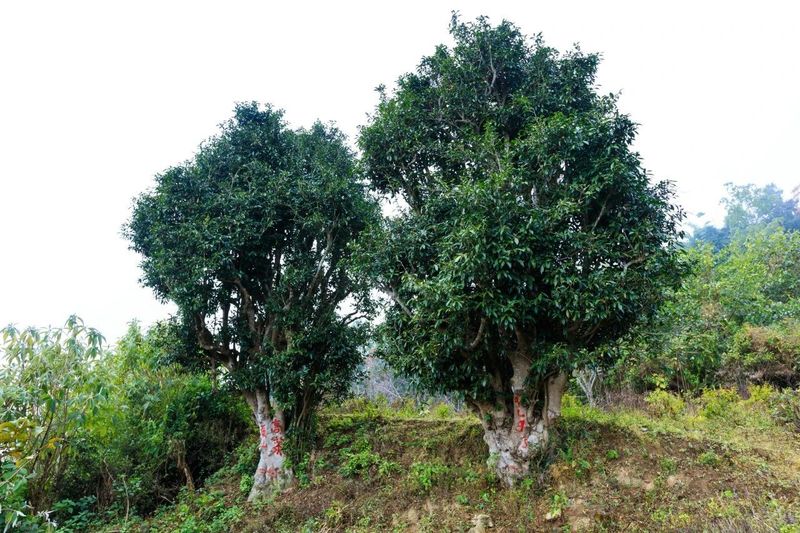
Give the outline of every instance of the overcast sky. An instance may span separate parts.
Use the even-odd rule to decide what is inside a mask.
[[[114,341],[134,317],[148,324],[170,312],[139,284],[138,260],[119,233],[134,196],[150,186],[154,174],[191,156],[199,143],[230,115],[235,101],[259,100],[284,109],[292,126],[308,126],[316,118],[337,123],[352,139],[377,100],[374,88],[410,70],[439,43],[450,41],[447,31],[451,10],[458,9],[466,20],[484,13],[497,22],[506,17],[530,34],[541,32],[547,43],[563,50],[578,42],[584,50],[603,53],[598,79],[604,92],[621,92],[620,108],[641,124],[636,146],[652,176],[676,181],[679,201],[690,213],[705,211],[718,221],[724,182],[776,183],[787,192],[800,183],[797,160],[800,137],[800,33],[795,2],[607,2],[589,1],[445,2],[437,0],[390,2],[295,2],[101,1],[95,2],[18,0],[0,4],[0,325],[59,325],[74,312]]]

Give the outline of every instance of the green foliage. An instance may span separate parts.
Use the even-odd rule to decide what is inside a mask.
[[[428,401],[420,401],[415,398],[405,397],[391,404],[384,395],[379,395],[374,398],[358,397],[349,398],[337,406],[331,408],[327,411],[342,414],[356,414],[360,417],[371,420],[384,419],[427,419],[440,420],[469,417],[471,413],[461,410],[457,411],[453,405],[445,401],[437,401],[432,404]]]
[[[669,457],[665,457],[660,460],[660,468],[663,473],[667,475],[673,474],[677,472],[677,464],[675,460]]]
[[[253,103],[237,105],[233,118],[224,124],[219,135],[208,140],[191,160],[157,175],[155,188],[137,197],[126,233],[133,249],[142,255],[143,282],[161,298],[176,303],[198,356],[228,369],[227,378],[235,389],[254,396],[256,390],[271,403],[268,410],[285,409],[292,451],[300,457],[313,433],[313,411],[322,399],[346,392],[360,362],[365,326],[353,322],[370,314],[369,287],[353,274],[347,263],[350,243],[380,215],[377,203],[369,199],[357,175],[352,154],[338,129],[318,123],[308,130],[288,130],[279,111]],[[350,298],[354,312],[342,317],[338,313],[345,298]]]
[[[206,533],[222,533],[234,530],[236,525],[241,521],[244,515],[244,510],[237,505],[232,505],[227,501],[223,492],[216,490],[202,490],[195,493],[184,490],[178,495],[174,507],[165,507],[159,510],[150,521],[148,530],[157,532]]]
[[[695,244],[701,242],[710,243],[716,251],[726,246],[733,240],[752,232],[762,230],[768,226],[779,226],[789,231],[800,231],[800,209],[797,198],[784,199],[782,190],[772,183],[760,188],[752,184],[738,185],[727,183],[727,197],[722,200],[722,204],[727,208],[723,228],[718,228],[708,225],[696,229],[690,243]]]
[[[70,452],[74,447],[87,420],[100,407],[108,392],[102,381],[103,373],[94,367],[102,355],[102,336],[96,331],[85,326],[81,320],[72,316],[62,329],[41,330],[29,329],[22,331],[9,327],[2,330],[2,344],[0,348],[0,418],[0,459],[3,475],[0,491],[3,521],[7,527],[32,513],[46,511],[53,502],[54,489],[63,481]]]
[[[441,419],[447,419],[452,418],[456,415],[455,411],[451,405],[443,402],[439,402],[431,408],[431,413],[434,418]]]
[[[58,516],[65,516],[69,518],[59,523],[58,531],[66,533],[80,532],[99,527],[102,523],[104,517],[96,512],[96,496],[91,495],[83,497],[76,501],[68,499],[61,500],[53,505],[53,512]]]
[[[619,347],[622,357],[614,372],[616,380],[630,384],[637,388],[652,388],[660,379],[670,388],[696,391],[721,384],[769,381],[778,384],[795,384],[797,369],[797,324],[800,314],[800,232],[787,232],[776,225],[740,234],[732,243],[716,253],[707,245],[688,249],[685,258],[693,271],[680,288],[673,292],[658,312],[653,324],[635,330]]]
[[[31,514],[27,496],[28,482],[31,476],[24,467],[17,466],[13,460],[8,459],[4,456],[0,460],[0,525],[4,531],[25,526],[32,527],[40,523],[36,516]]]
[[[800,320],[791,320],[765,326],[744,325],[733,337],[731,348],[723,357],[721,371],[730,382],[765,382],[780,385],[795,385],[800,383]]]
[[[165,344],[170,338],[163,326],[156,326],[145,334],[134,322],[111,354],[102,361],[101,367],[107,378],[108,399],[83,427],[60,492],[62,497],[76,500],[88,493],[98,495],[97,508],[147,513],[161,503],[163,497],[174,497],[182,486],[201,482],[222,466],[227,456],[245,435],[249,420],[248,412],[240,399],[214,387],[208,375],[190,372],[174,364],[164,365],[170,346]],[[192,478],[187,477],[182,464],[187,466]]]
[[[721,418],[728,417],[737,406],[740,399],[739,395],[735,391],[728,389],[712,389],[705,390],[699,400],[701,407],[701,414],[708,418]]]
[[[350,446],[343,448],[340,452],[341,461],[340,474],[345,477],[352,477],[356,475],[366,477],[372,474],[377,474],[378,477],[386,477],[399,469],[399,465],[383,458],[377,453],[373,451],[369,442],[366,438],[360,438]]]
[[[169,362],[172,339],[170,325],[157,325],[146,334],[134,323],[113,350],[101,349],[102,337],[73,316],[62,330],[5,330],[0,371],[0,403],[5,407],[0,416],[0,447],[3,478],[0,484],[0,514],[7,523],[45,525],[53,518],[63,531],[79,531],[116,515],[149,512],[188,483],[200,483],[223,464],[228,453],[241,439],[248,422],[246,409],[239,399],[215,389],[208,375],[190,372]]]
[[[509,21],[492,27],[484,17],[467,24],[454,18],[450,28],[455,47],[440,46],[421,62],[416,72],[402,76],[392,96],[382,91],[377,111],[360,136],[365,171],[376,190],[400,199],[408,207],[371,233],[372,244],[362,249],[362,268],[393,300],[382,329],[381,353],[396,367],[429,390],[463,392],[471,399],[510,395],[511,355],[522,352],[532,363],[531,385],[558,368],[569,368],[597,354],[638,320],[656,309],[663,287],[674,284],[679,274],[675,251],[681,213],[669,203],[672,195],[666,183],[651,184],[631,146],[635,133],[635,123],[617,110],[615,97],[598,95],[593,88],[599,56],[574,50],[562,55],[538,39],[529,40]]]
[[[800,433],[800,390],[784,389],[771,397],[770,402],[773,413],[776,419],[792,427]]]
[[[648,394],[645,399],[648,406],[648,410],[657,416],[676,416],[682,413],[685,407],[685,402],[679,397],[663,389],[656,389]]]
[[[720,457],[712,450],[709,450],[702,453],[698,457],[698,462],[703,465],[713,467],[715,467],[719,465],[721,461]]]
[[[436,462],[415,462],[410,465],[408,476],[408,480],[415,489],[420,492],[429,492],[433,486],[437,483],[449,472],[449,468],[444,464]]]

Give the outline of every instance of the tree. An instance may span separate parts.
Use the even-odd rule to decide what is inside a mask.
[[[730,243],[736,237],[743,237],[750,233],[759,231],[770,225],[778,225],[789,231],[800,231],[800,206],[795,195],[784,201],[782,190],[774,184],[758,187],[752,184],[742,185],[726,183],[727,197],[721,200],[726,209],[726,214],[723,227],[719,228],[709,224],[696,228],[689,244],[693,245],[698,242],[710,242],[716,251],[721,249]]]
[[[359,349],[365,331],[356,321],[369,312],[369,288],[352,274],[347,265],[349,244],[380,215],[377,204],[369,198],[356,173],[353,156],[337,129],[317,123],[309,130],[292,131],[286,127],[280,112],[253,104],[237,105],[234,117],[222,126],[221,134],[205,143],[191,161],[169,169],[156,177],[156,188],[137,197],[126,232],[134,250],[142,254],[143,283],[163,299],[175,302],[187,327],[192,331],[200,355],[227,368],[227,376],[248,402],[260,431],[260,458],[250,498],[275,485],[282,486],[292,477],[285,465],[284,438],[302,446],[313,421],[314,409],[325,396],[345,392],[361,359]]]
[[[55,489],[63,479],[68,463],[69,451],[87,416],[100,404],[106,393],[99,374],[93,371],[93,366],[101,356],[103,338],[96,330],[86,327],[80,319],[72,316],[61,329],[28,329],[20,331],[10,326],[2,330],[0,349],[0,455],[0,524],[9,529],[30,509],[34,512],[47,511],[53,500]],[[15,498],[22,508],[13,508]]]
[[[795,198],[783,200],[783,191],[774,184],[769,184],[763,187],[757,187],[751,184],[739,186],[727,182],[728,197],[722,201],[726,208],[725,226],[733,234],[760,229],[772,222],[778,222],[787,230],[800,230],[800,209]]]
[[[567,371],[581,366],[658,305],[664,287],[674,285],[680,273],[676,245],[681,233],[676,229],[682,213],[671,205],[671,187],[665,182],[651,184],[630,146],[635,134],[635,123],[617,110],[615,96],[599,96],[593,87],[599,56],[575,50],[561,55],[538,38],[530,40],[506,20],[493,28],[485,18],[462,24],[455,15],[450,28],[455,47],[438,46],[432,56],[423,58],[416,72],[400,77],[396,92],[389,96],[382,87],[376,112],[359,137],[365,171],[376,191],[402,199],[400,213],[372,232],[372,245],[362,249],[364,269],[391,298],[382,328],[381,353],[397,368],[431,391],[459,391],[480,417],[491,456],[499,475],[510,484],[528,472],[533,451],[545,444],[551,424],[558,415]]]

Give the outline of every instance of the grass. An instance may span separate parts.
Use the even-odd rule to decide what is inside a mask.
[[[496,531],[552,530],[637,531],[679,530],[800,532],[795,524],[800,516],[800,439],[793,426],[776,421],[772,407],[773,392],[756,389],[747,401],[725,391],[708,391],[697,399],[677,398],[664,391],[643,410],[623,408],[593,409],[566,397],[553,451],[542,463],[542,472],[512,489],[504,488],[488,468],[480,424],[473,418],[436,405],[418,409],[405,404],[395,408],[384,402],[355,401],[322,414],[318,449],[296,466],[298,483],[284,494],[253,504],[246,503],[241,481],[251,455],[245,451],[207,487],[193,495],[186,494],[145,521],[136,517],[125,525],[113,524],[107,531],[468,531],[482,514],[490,517]]]

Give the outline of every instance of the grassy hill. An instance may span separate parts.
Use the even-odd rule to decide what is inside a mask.
[[[107,526],[106,531],[421,531],[667,531],[800,531],[800,437],[795,428],[775,418],[778,393],[766,388],[755,388],[749,400],[742,400],[730,390],[711,391],[690,402],[661,391],[650,396],[648,404],[635,396],[603,410],[584,406],[568,396],[554,445],[540,457],[539,475],[512,489],[501,486],[486,465],[486,451],[479,422],[470,416],[457,416],[444,405],[420,414],[408,406],[397,408],[358,400],[321,416],[318,450],[295,468],[298,484],[281,495],[251,504],[245,501],[255,457],[252,443],[242,447],[239,454],[195,494],[186,493],[148,519],[133,519]]]

